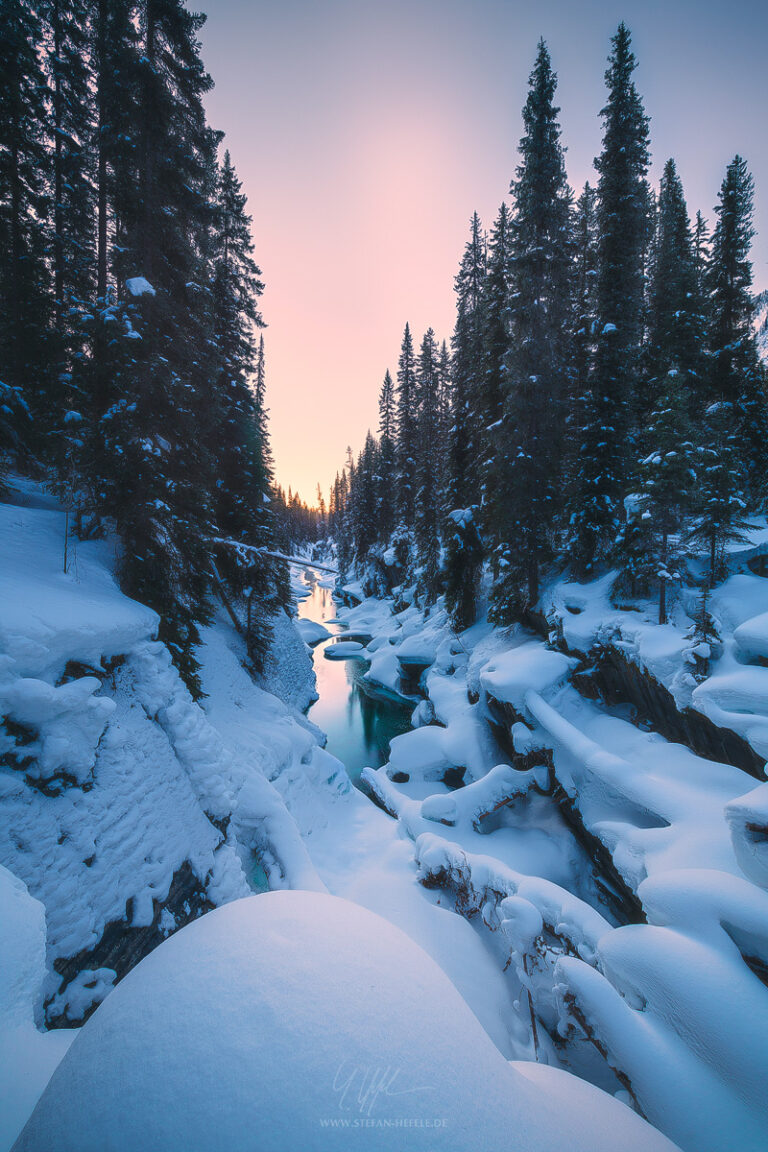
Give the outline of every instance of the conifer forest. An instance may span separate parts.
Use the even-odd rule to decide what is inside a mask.
[[[206,16],[184,0],[0,0],[0,1152],[766,1152],[768,1141],[768,296],[765,268],[766,155],[759,135],[768,11],[753,3],[633,5],[619,26],[608,0],[586,7],[548,0],[537,9],[503,0],[217,0]]]

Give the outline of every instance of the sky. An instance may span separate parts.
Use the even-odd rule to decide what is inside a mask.
[[[768,288],[768,154],[765,117],[768,104],[768,2],[764,0],[537,0],[207,0],[208,21],[201,33],[204,61],[216,84],[206,103],[212,125],[223,130],[249,202],[257,260],[263,273],[267,393],[277,481],[313,504],[318,481],[326,494],[351,445],[356,454],[369,427],[376,428],[378,391],[386,368],[394,373],[404,326],[407,320],[418,340],[429,325],[449,340],[454,320],[453,281],[475,209],[489,228],[514,174],[528,80],[539,37],[546,39],[559,80],[558,95],[569,179],[577,190],[593,176],[592,161],[600,149],[605,67],[612,33],[623,18],[630,28],[639,65],[634,77],[650,118],[654,182],[669,155],[676,158],[692,215],[699,207],[710,220],[726,165],[737,151],[747,159],[756,180],[755,281]]]

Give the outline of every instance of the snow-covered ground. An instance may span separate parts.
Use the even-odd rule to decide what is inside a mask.
[[[89,1021],[56,1072],[16,1147],[18,1152],[122,1152],[226,1152],[256,1148],[271,1152],[336,1149],[422,1149],[426,1152],[509,1149],[511,1130],[520,1152],[613,1152],[618,1146],[637,1152],[673,1152],[673,1145],[619,1103],[585,1083],[543,1067],[531,1075],[525,1066],[510,1066],[492,1044],[448,980],[422,950],[389,922],[345,900],[302,892],[280,892],[238,901],[201,918],[161,945],[134,970]]]
[[[765,856],[768,784],[757,786],[743,770],[707,759],[631,722],[627,712],[585,699],[569,681],[576,662],[520,629],[506,634],[482,624],[455,638],[438,608],[422,628],[414,607],[394,615],[374,600],[339,613],[351,628],[372,631],[370,671],[391,690],[411,682],[415,660],[426,696],[415,717],[430,724],[394,740],[388,765],[363,777],[411,841],[421,881],[467,918],[484,938],[514,1006],[508,1033],[514,1054],[569,1069],[627,1100],[686,1150],[706,1152],[768,1148],[768,1086],[764,1060],[768,1018],[768,898]],[[567,603],[568,648],[587,654],[597,641],[613,635],[666,686],[685,687],[688,620],[664,628],[610,606],[607,587],[555,590]],[[725,652],[702,685],[722,683],[727,654],[762,655],[762,616],[768,607],[768,580],[737,573],[712,597]],[[758,750],[755,732],[768,718],[768,709],[753,692],[748,712],[740,695],[741,731]],[[515,767],[491,737],[504,726]],[[452,790],[462,769],[464,788]]]
[[[104,1100],[123,1098],[108,1053],[126,1050],[127,1092],[175,1115],[146,1085],[162,1081],[135,1053],[169,1064],[167,1039],[187,1020],[178,1100],[207,1102],[211,1117],[257,1106],[267,1056],[305,1089],[291,1142],[263,1147],[336,1147],[338,1132],[308,1141],[321,1070],[352,1037],[366,1037],[368,1065],[382,1036],[454,1087],[451,1116],[481,1114],[489,1146],[512,1126],[530,1151],[591,1144],[589,1113],[614,1146],[665,1147],[631,1115],[637,1111],[687,1152],[763,1152],[768,1143],[764,1058],[768,1019],[768,786],[636,726],[627,713],[584,698],[570,680],[576,660],[522,630],[506,632],[482,623],[456,637],[440,605],[427,616],[374,598],[339,612],[373,682],[414,699],[414,730],[393,740],[388,764],[362,774],[378,806],[351,785],[342,764],[322,748],[323,736],[301,713],[315,694],[310,649],[329,629],[279,616],[264,691],[244,669],[241,641],[224,617],[205,630],[200,655],[205,700],[193,703],[156,636],[157,618],[117,590],[111,541],[78,543],[67,574],[62,571],[64,513],[28,483],[0,513],[0,866],[0,914],[20,943],[0,953],[0,1044],[17,1059],[4,1062],[1,1152],[7,1150],[74,1034],[72,1027],[43,1033],[44,1020],[75,1025],[102,1000],[44,1099],[22,1147],[49,1148],[52,1126],[80,1123],[70,1085],[87,1085],[94,1111],[92,1145],[64,1135],[56,1147],[104,1147]],[[602,585],[557,587],[569,651],[587,653],[598,638],[610,637],[687,703],[739,671],[762,672],[768,581],[739,572],[711,600],[724,640],[707,678],[686,686],[689,616],[661,629],[640,613],[616,614]],[[762,696],[723,684],[701,712],[741,716],[741,732],[758,750]],[[265,887],[311,890],[284,932],[239,898]],[[450,979],[430,998],[413,998],[429,962],[415,946],[328,901],[324,891],[363,907],[403,931]],[[278,1030],[268,1046],[253,1040],[287,987],[304,1022],[302,1064],[288,1031]],[[177,1122],[178,1147],[249,1147],[233,1129]],[[207,1056],[229,1030],[236,1071]],[[424,1147],[466,1147],[460,1124],[437,1144],[428,1133]],[[453,1040],[435,1030],[434,1016],[461,1022]],[[327,989],[332,968],[349,1000]],[[124,1126],[126,1147],[137,1147],[132,1117]],[[101,1097],[91,1081],[96,1065],[104,1075]],[[258,922],[275,945],[257,945]],[[307,1005],[329,995],[320,1017]],[[269,1122],[280,1128],[280,1094]]]
[[[239,637],[223,619],[205,631],[202,653],[207,698],[201,707],[192,701],[156,636],[156,614],[121,595],[113,576],[114,542],[70,543],[69,572],[63,573],[64,513],[37,486],[20,481],[10,503],[0,504],[0,862],[15,878],[0,888],[3,939],[0,1032],[16,1058],[3,1062],[2,1149],[6,1149],[72,1034],[68,1031],[37,1036],[46,1018],[65,1025],[78,1024],[137,960],[181,925],[207,909],[246,895],[255,870],[273,887],[323,889],[285,796],[301,817],[312,811],[316,788],[333,795],[350,789],[343,767],[320,748],[321,734],[295,709],[311,700],[315,683],[309,653],[288,618],[276,619],[276,645],[270,661],[281,670],[270,681],[283,700],[259,688],[243,668]],[[35,949],[10,950],[7,942],[21,914],[37,933]]]

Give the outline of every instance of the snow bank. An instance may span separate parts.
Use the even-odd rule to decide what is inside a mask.
[[[735,628],[733,635],[739,649],[745,658],[750,660],[757,658],[768,659],[768,612],[764,612],[744,622]]]
[[[361,658],[365,657],[364,645],[358,641],[350,640],[339,640],[325,646],[323,650],[323,654],[326,659],[333,659],[344,660],[352,657]]]
[[[0,924],[2,928],[2,948],[0,952],[0,1151],[7,1152],[26,1120],[49,1078],[74,1037],[74,1032],[41,1033],[35,1024],[42,1016],[42,987],[45,974],[45,919],[43,906],[30,896],[25,885],[0,865]]]
[[[292,807],[303,819],[319,789],[332,798],[350,786],[340,765],[319,750],[319,732],[295,711],[258,688],[243,667],[242,643],[226,622],[205,630],[200,653],[204,686],[212,695],[203,707],[191,700],[164,646],[155,639],[157,615],[121,594],[110,571],[115,547],[110,541],[70,542],[70,572],[61,572],[64,517],[32,484],[22,506],[0,504],[0,798],[0,859],[46,908],[48,974],[45,985],[48,1019],[75,1022],[108,993],[115,978],[170,932],[206,908],[247,895],[252,852],[259,857],[272,885],[323,889],[309,859]],[[291,682],[285,686],[288,698],[309,696],[314,679],[309,655],[287,614],[277,619],[271,659]]]
[[[184,929],[146,958],[92,1017],[55,1074],[16,1145],[17,1152],[161,1149],[165,1152],[215,1152],[220,1149],[396,1148],[508,1150],[512,1128],[516,1146],[525,1152],[567,1148],[574,1152],[613,1152],[618,1145],[644,1152],[671,1150],[672,1144],[617,1101],[565,1075],[523,1075],[501,1057],[448,980],[420,948],[385,920],[338,898],[291,892],[252,897],[217,910]]]
[[[521,715],[524,711],[526,693],[531,690],[542,693],[552,690],[565,680],[576,661],[558,652],[548,650],[540,642],[530,641],[492,658],[480,674],[480,682],[485,691],[497,701],[510,704]]]
[[[309,645],[313,645],[321,641],[329,638],[332,634],[323,624],[306,618],[300,618],[295,621],[295,625],[299,634],[304,642]]]

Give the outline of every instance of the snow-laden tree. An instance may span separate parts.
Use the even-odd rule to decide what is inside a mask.
[[[633,464],[633,405],[639,368],[644,316],[644,256],[647,248],[649,195],[647,186],[649,123],[633,79],[636,62],[628,29],[622,22],[612,40],[612,50],[606,75],[608,98],[602,113],[604,128],[602,154],[595,160],[599,175],[597,212],[598,246],[594,364],[581,406],[580,446],[577,465],[581,485],[573,512],[570,557],[576,573],[586,575],[611,554],[623,516],[623,499]]]
[[[745,481],[748,498],[753,505],[763,505],[766,494],[766,468],[768,464],[768,413],[766,409],[766,374],[759,358],[753,325],[755,308],[752,285],[751,243],[754,235],[753,218],[754,185],[744,158],[736,156],[727,169],[720,191],[710,258],[705,279],[710,313],[708,338],[709,372],[712,401],[731,404],[746,469]]]
[[[534,607],[538,599],[541,568],[551,559],[563,488],[563,430],[569,363],[567,339],[571,314],[572,269],[571,252],[571,195],[566,176],[557,107],[553,104],[557,81],[546,44],[541,40],[529,84],[529,94],[523,111],[524,133],[519,145],[520,161],[512,184],[513,208],[510,236],[511,275],[510,344],[507,356],[502,424],[503,459],[499,472],[501,482],[485,495],[493,510],[495,584],[493,592],[493,612],[498,620],[507,620],[522,607]]]
[[[481,447],[480,441],[483,373],[483,297],[486,269],[486,244],[479,217],[474,212],[470,225],[470,233],[455,281],[457,316],[452,342],[452,425],[450,435],[450,505],[455,508],[477,503],[479,496],[478,464]]]
[[[398,519],[400,526],[406,529],[412,528],[414,519],[416,484],[416,397],[415,356],[410,326],[406,322],[398,362],[396,396],[397,468],[397,485]]]
[[[0,7],[0,383],[4,400],[0,412],[0,474],[4,456],[22,464],[45,453],[44,432],[50,428],[46,398],[54,373],[51,361],[51,287],[48,262],[50,197],[46,132],[49,110],[47,83],[40,48],[43,38],[43,26],[37,9],[22,0],[2,0]]]
[[[632,590],[639,591],[651,585],[659,588],[659,623],[666,623],[668,585],[680,579],[678,541],[685,521],[692,511],[696,492],[695,455],[690,414],[703,400],[703,359],[704,321],[702,300],[697,287],[696,255],[683,189],[673,160],[668,160],[663,171],[657,207],[657,228],[652,252],[648,315],[648,336],[644,352],[647,419],[637,438],[642,451],[638,472],[638,497],[630,506],[628,518],[618,548]]]
[[[395,387],[389,370],[387,369],[380,390],[378,408],[379,412],[378,517],[378,538],[384,541],[388,540],[395,526],[396,508],[396,469],[397,465],[396,446],[396,408]]]
[[[429,327],[422,340],[416,364],[416,463],[415,472],[416,484],[414,528],[419,572],[419,583],[428,604],[433,602],[437,594],[438,586],[440,547],[439,531],[444,495],[439,489],[441,448],[439,436],[435,434],[439,426],[439,394],[438,347],[433,329]]]

